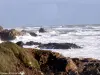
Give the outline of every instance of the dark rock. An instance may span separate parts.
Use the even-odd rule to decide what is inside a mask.
[[[21,33],[15,30],[16,29],[12,29],[10,30],[4,30],[0,32],[0,36],[1,40],[6,40],[4,41],[12,40],[16,38],[16,36],[19,36],[20,34]]]
[[[31,42],[26,42],[25,46],[26,45],[41,45],[41,43],[30,41]]]
[[[23,47],[24,43],[21,41],[20,41],[16,43],[18,46]]]
[[[37,36],[37,34],[33,32],[29,32],[31,36]]]
[[[69,43],[50,43],[46,44],[42,44],[39,46],[40,48],[51,49],[67,49],[76,48],[80,48],[82,47],[75,45],[77,44]]]
[[[68,73],[66,72],[58,72],[53,75],[68,75]]]
[[[65,70],[67,63],[67,59],[63,57],[63,56],[58,53],[55,53],[50,51],[46,51],[40,50],[42,51],[38,50],[35,52],[35,57],[38,61],[40,65],[41,71],[43,71],[46,75],[50,75],[48,74],[52,75],[50,73],[54,74],[58,72],[65,72]]]
[[[39,31],[41,33],[42,33],[46,32],[44,28],[40,28]]]

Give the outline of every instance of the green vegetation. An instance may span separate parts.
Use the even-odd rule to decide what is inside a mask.
[[[13,43],[9,42],[5,42],[1,44],[0,45],[0,72],[16,72],[16,65],[21,63],[25,65],[23,66],[34,68],[40,68],[37,60],[24,49],[20,47]]]

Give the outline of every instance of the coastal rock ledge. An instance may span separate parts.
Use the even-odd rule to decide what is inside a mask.
[[[98,60],[90,58],[73,58],[65,57],[62,55],[58,53],[50,51],[43,50],[31,49],[28,48],[28,49],[20,47],[16,44],[9,42],[4,42],[0,44],[0,73],[23,73],[23,75],[100,75],[100,60]],[[0,75],[4,75],[2,74],[0,74]],[[17,74],[20,75],[22,74]]]

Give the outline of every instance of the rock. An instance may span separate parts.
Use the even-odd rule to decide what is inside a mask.
[[[31,36],[37,36],[37,34],[33,32],[29,32]]]
[[[35,57],[35,59],[37,59],[40,65],[41,71],[45,73],[46,75],[50,74],[51,75],[50,73],[52,73],[53,75],[53,73],[56,74],[54,73],[61,72],[65,72],[65,68],[67,64],[67,62],[66,58],[65,58],[61,55],[58,53],[53,52],[49,51],[37,50],[34,52],[35,51],[31,52],[34,53]]]
[[[12,29],[10,30],[4,30],[0,32],[0,34],[1,40],[5,40],[3,41],[7,40],[6,41],[15,39],[17,35],[18,37],[20,34],[21,33],[15,30],[16,29]]]
[[[81,74],[86,75],[100,75],[100,62],[96,63],[92,62],[94,63],[89,63],[86,65],[85,66],[82,72],[81,73]]]
[[[76,64],[75,65],[75,61],[74,63],[73,60],[69,58],[68,57],[67,62],[68,62],[66,68],[66,70],[67,72],[71,70],[71,71],[75,72],[78,71],[78,68]]]
[[[47,32],[43,29],[45,28],[40,28],[39,31],[41,33]]]
[[[21,33],[21,35],[24,35],[28,32],[26,30],[22,30]]]
[[[26,42],[25,46],[26,45],[41,45],[41,43],[30,41],[31,42]]]
[[[17,45],[13,43],[9,42],[4,42],[0,44],[0,72],[9,73],[9,72],[16,73],[21,72],[26,74],[24,75],[100,75],[100,60],[93,59],[89,58],[69,58],[69,57],[67,58],[60,54],[55,52],[43,50],[31,49],[27,49],[20,47]],[[18,42],[21,43],[21,42],[22,41]]]
[[[0,32],[3,31],[3,27],[1,25],[0,28]]]
[[[18,46],[23,47],[24,43],[21,41],[20,41],[16,43]]]
[[[46,44],[42,44],[39,46],[40,48],[51,49],[67,49],[76,48],[80,48],[82,47],[75,45],[77,44],[69,43],[50,43]]]
[[[3,42],[5,43],[1,43],[0,46],[0,72],[5,73],[10,73],[8,72],[15,73],[24,72],[25,74],[26,75],[42,75],[44,74],[40,71],[40,67],[37,60],[30,54],[24,49],[13,43],[9,42]]]

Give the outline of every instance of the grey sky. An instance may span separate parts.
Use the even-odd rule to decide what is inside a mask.
[[[100,0],[0,0],[0,25],[3,25],[5,27],[11,27],[26,26],[31,25],[29,26],[36,25],[34,26],[39,25],[54,25],[71,24],[100,24]]]

